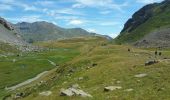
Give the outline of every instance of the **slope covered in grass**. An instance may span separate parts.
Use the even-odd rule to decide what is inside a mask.
[[[152,32],[160,30],[165,28],[169,28],[170,26],[170,19],[169,21],[170,15],[170,1],[168,0],[166,0],[161,3],[157,3],[148,5],[144,7],[137,12],[133,15],[132,19],[131,19],[126,23],[124,28],[121,33],[116,39],[115,41],[118,43],[132,43],[137,41],[141,39],[148,34]]]
[[[156,64],[149,66],[144,65],[145,62],[151,59],[156,59],[154,56],[154,49],[138,49],[127,46],[120,46],[109,44],[102,40],[99,42],[86,42],[88,43],[82,42],[64,42],[57,44],[56,42],[55,46],[59,45],[62,46],[74,46],[79,45],[80,55],[76,57],[70,61],[61,66],[57,69],[50,71],[50,73],[36,83],[31,84],[31,86],[27,86],[20,89],[22,90],[17,91],[18,93],[22,92],[28,94],[27,96],[20,99],[27,100],[75,100],[128,100],[167,100],[170,98],[169,94],[170,90],[170,86],[169,81],[170,81],[169,74],[169,69],[170,61],[162,59],[165,57],[168,58],[170,57],[170,50],[162,50],[162,56],[156,58],[161,61]],[[84,98],[79,96],[75,96],[71,97],[60,96],[60,92],[62,88],[67,88],[74,84],[79,84],[80,88],[93,96],[92,98]],[[104,86],[121,86],[123,89],[108,92],[104,92]],[[44,91],[50,91],[53,93],[48,96],[43,96],[39,94]],[[140,74],[146,74],[146,77],[138,78],[134,76]],[[46,83],[39,86],[36,86],[37,83],[42,80]],[[131,52],[128,52],[127,48],[131,48]],[[133,89],[130,92],[126,91],[128,89]]]

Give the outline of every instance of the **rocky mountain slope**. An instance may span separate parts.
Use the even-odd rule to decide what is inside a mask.
[[[23,42],[23,41],[20,36],[14,29],[11,24],[4,19],[0,17],[0,42],[8,43],[17,45],[18,44],[22,44]]]
[[[131,19],[128,20],[125,24],[123,29],[120,34],[116,39],[116,42],[119,43],[136,43],[139,45],[137,46],[142,46],[147,45],[144,43],[147,43],[151,45],[152,46],[161,46],[163,42],[163,44],[167,47],[170,40],[169,34],[170,32],[168,31],[170,26],[170,19],[169,21],[170,15],[170,0],[166,0],[160,3],[156,3],[147,5],[142,8],[133,15]],[[161,42],[159,45],[157,38],[158,40],[161,36]],[[145,41],[143,42],[140,41]]]
[[[38,48],[33,46],[29,44],[25,41],[24,40],[22,36],[18,33],[13,25],[12,23],[11,25],[11,23],[7,21],[3,18],[0,17],[0,53],[12,52],[21,51],[29,51],[38,49]]]
[[[40,41],[54,40],[70,38],[78,37],[82,37],[95,36],[95,34],[92,34],[83,29],[79,28],[75,28],[69,29],[62,28],[51,23],[43,21],[39,22],[29,23],[26,22],[18,23],[14,25],[16,29],[20,34],[27,42]]]

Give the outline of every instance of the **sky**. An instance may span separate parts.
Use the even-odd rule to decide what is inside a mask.
[[[94,32],[99,34],[108,35],[112,37],[116,37],[120,32],[122,30],[125,23],[132,15],[134,13],[138,10],[145,5],[156,2],[160,2],[164,0],[0,0],[0,16],[13,23],[24,22],[29,22],[31,23],[37,21],[47,21],[64,28],[72,28],[79,27],[85,29],[90,32]]]

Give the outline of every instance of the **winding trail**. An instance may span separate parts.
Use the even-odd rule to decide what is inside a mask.
[[[14,86],[4,88],[6,89],[4,90],[12,91],[16,89],[29,84],[33,82],[34,81],[38,80],[38,79],[42,77],[40,76],[42,76],[49,72],[50,71],[45,71],[39,74],[35,77],[27,80]],[[57,64],[52,61],[47,59],[47,60],[51,65],[56,66],[56,65]]]
[[[47,60],[51,65],[56,66],[56,62],[55,64],[53,61],[47,59]]]
[[[35,77],[27,80],[14,86],[5,88],[5,90],[12,91],[18,88],[28,84],[34,81],[35,81],[45,74],[49,72],[50,71],[45,71],[39,74]]]

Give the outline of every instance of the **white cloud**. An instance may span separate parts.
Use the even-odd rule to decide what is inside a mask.
[[[63,8],[65,9],[52,10],[48,10],[46,11],[48,15],[54,16],[55,15],[61,14],[74,15],[85,15],[83,13],[76,11],[70,8]]]
[[[0,4],[0,11],[13,10],[12,6],[5,4]]]
[[[119,23],[115,22],[103,22],[99,25],[106,26],[112,26],[119,25]]]
[[[156,2],[160,2],[164,0],[137,0],[138,3],[148,4]]]
[[[118,33],[112,33],[107,35],[112,36],[110,37],[115,38],[120,34]]]
[[[108,11],[102,11],[99,13],[105,15],[111,13],[113,11],[106,10]]]
[[[67,24],[70,25],[80,25],[84,23],[84,21],[78,20],[72,20]]]
[[[43,19],[41,19],[41,16],[33,15],[29,15],[31,16],[24,16],[16,18],[7,18],[9,21],[17,23],[15,22],[30,22],[30,23],[38,21],[43,21]]]
[[[0,3],[10,3],[14,2],[14,0],[0,0]]]
[[[107,9],[111,9],[122,10],[122,7],[124,7],[128,5],[126,2],[121,4],[117,4],[112,1],[114,0],[76,0],[76,4],[72,5],[75,7],[76,7],[75,5],[81,5],[89,7],[93,7],[102,8],[100,7]],[[80,6],[77,6],[78,7]]]
[[[25,11],[39,11],[39,9],[34,6],[26,5],[27,4],[22,4],[21,8],[22,7],[23,7]]]
[[[30,4],[27,4],[19,1],[13,0],[0,0],[1,5],[0,8],[1,9],[11,10],[13,8],[17,7],[24,8],[21,10],[30,11],[38,11],[40,10],[36,7]]]
[[[74,4],[73,3],[72,8],[84,8],[85,6],[81,4],[77,3],[78,4]]]
[[[47,7],[48,5],[48,7],[56,5],[55,4],[55,2],[53,1],[38,1],[34,3],[37,5],[39,5]]]

